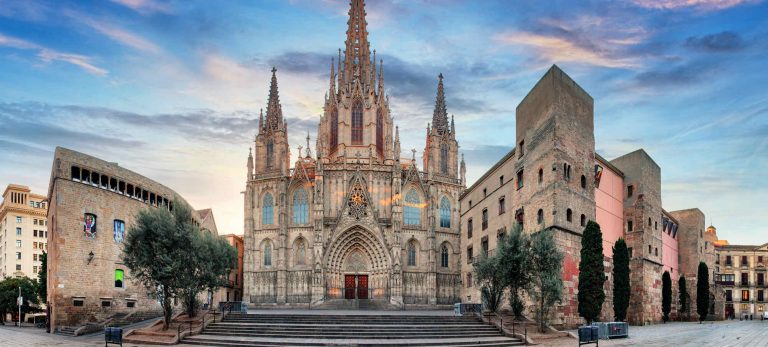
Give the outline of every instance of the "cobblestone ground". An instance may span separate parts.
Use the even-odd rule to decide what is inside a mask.
[[[636,346],[665,347],[669,346],[678,347],[688,346],[727,347],[734,346],[757,347],[768,347],[768,321],[737,321],[707,322],[701,324],[693,322],[682,323],[678,322],[646,326],[629,326],[630,337],[625,339],[619,339],[600,341],[599,346]],[[543,343],[538,346],[577,346],[576,339],[554,339]]]

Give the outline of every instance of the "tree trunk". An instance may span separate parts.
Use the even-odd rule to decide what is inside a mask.
[[[164,318],[164,322],[163,329],[166,330],[168,329],[171,322],[172,311],[169,291],[164,284],[163,289],[163,304]]]

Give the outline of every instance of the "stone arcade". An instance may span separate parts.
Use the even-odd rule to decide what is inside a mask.
[[[278,94],[276,71],[273,67],[266,116],[262,112],[252,154],[248,155],[244,229],[244,301],[254,305],[280,305],[344,307],[359,298],[378,308],[401,307],[405,304],[432,306],[460,302],[460,262],[458,201],[465,184],[463,161],[459,175],[458,147],[453,120],[448,118],[443,87],[443,75],[439,76],[432,124],[428,125],[422,172],[417,165],[415,149],[411,158],[402,158],[398,128],[394,126],[384,85],[383,61],[376,62],[375,50],[371,54],[366,27],[364,1],[352,0],[344,52],[339,50],[338,61],[331,61],[329,88],[318,127],[315,157],[310,150],[308,135],[306,151],[298,148],[298,159],[292,169],[287,137],[288,125],[283,116]]]

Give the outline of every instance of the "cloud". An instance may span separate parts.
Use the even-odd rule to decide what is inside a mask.
[[[104,22],[96,20],[80,13],[72,11],[64,11],[68,16],[74,19],[79,23],[81,23],[90,27],[113,40],[119,43],[136,49],[141,51],[153,53],[157,53],[161,50],[158,46],[146,39],[138,35]]]
[[[110,0],[113,2],[129,8],[143,15],[148,15],[156,13],[171,13],[171,7],[168,3],[163,3],[152,0]]]
[[[714,63],[694,62],[690,62],[671,67],[659,66],[638,74],[634,79],[635,85],[642,87],[649,87],[665,89],[672,87],[688,86],[709,78],[714,74],[716,67]]]
[[[636,24],[631,20],[624,21],[614,18],[589,15],[580,15],[568,20],[552,17],[544,17],[525,26],[526,30],[508,30],[493,36],[492,40],[502,45],[519,47],[520,52],[529,54],[531,48],[537,65],[546,66],[555,63],[571,62],[588,65],[613,68],[633,68],[641,66],[640,55],[632,51],[633,47],[644,43],[649,33],[641,26]]]
[[[636,5],[645,8],[663,10],[672,10],[690,8],[706,11],[710,11],[726,9],[744,4],[752,4],[760,2],[760,0],[631,0]]]
[[[0,46],[4,46],[24,50],[38,50],[37,56],[40,60],[46,63],[57,61],[65,62],[79,67],[92,74],[100,76],[106,76],[109,72],[105,69],[99,67],[93,64],[93,58],[87,56],[76,54],[60,52],[28,41],[12,37],[6,36],[0,33]]]
[[[323,54],[312,52],[306,52],[292,51],[282,53],[267,60],[268,64],[277,67],[279,70],[294,73],[306,73],[316,75],[323,75],[329,79],[331,59],[334,58],[334,65],[339,63],[336,61],[337,55]]]
[[[722,52],[737,51],[743,49],[746,45],[741,37],[737,32],[729,31],[723,31],[723,32],[701,36],[693,36],[688,38],[685,42],[685,47],[706,52]]]

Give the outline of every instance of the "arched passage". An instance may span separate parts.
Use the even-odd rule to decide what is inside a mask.
[[[389,281],[389,276],[392,260],[381,239],[371,231],[360,226],[354,226],[339,234],[330,244],[325,256],[325,279],[329,298],[339,298],[344,296],[343,288],[360,287],[369,292],[368,297],[375,298],[381,298],[387,295]]]

